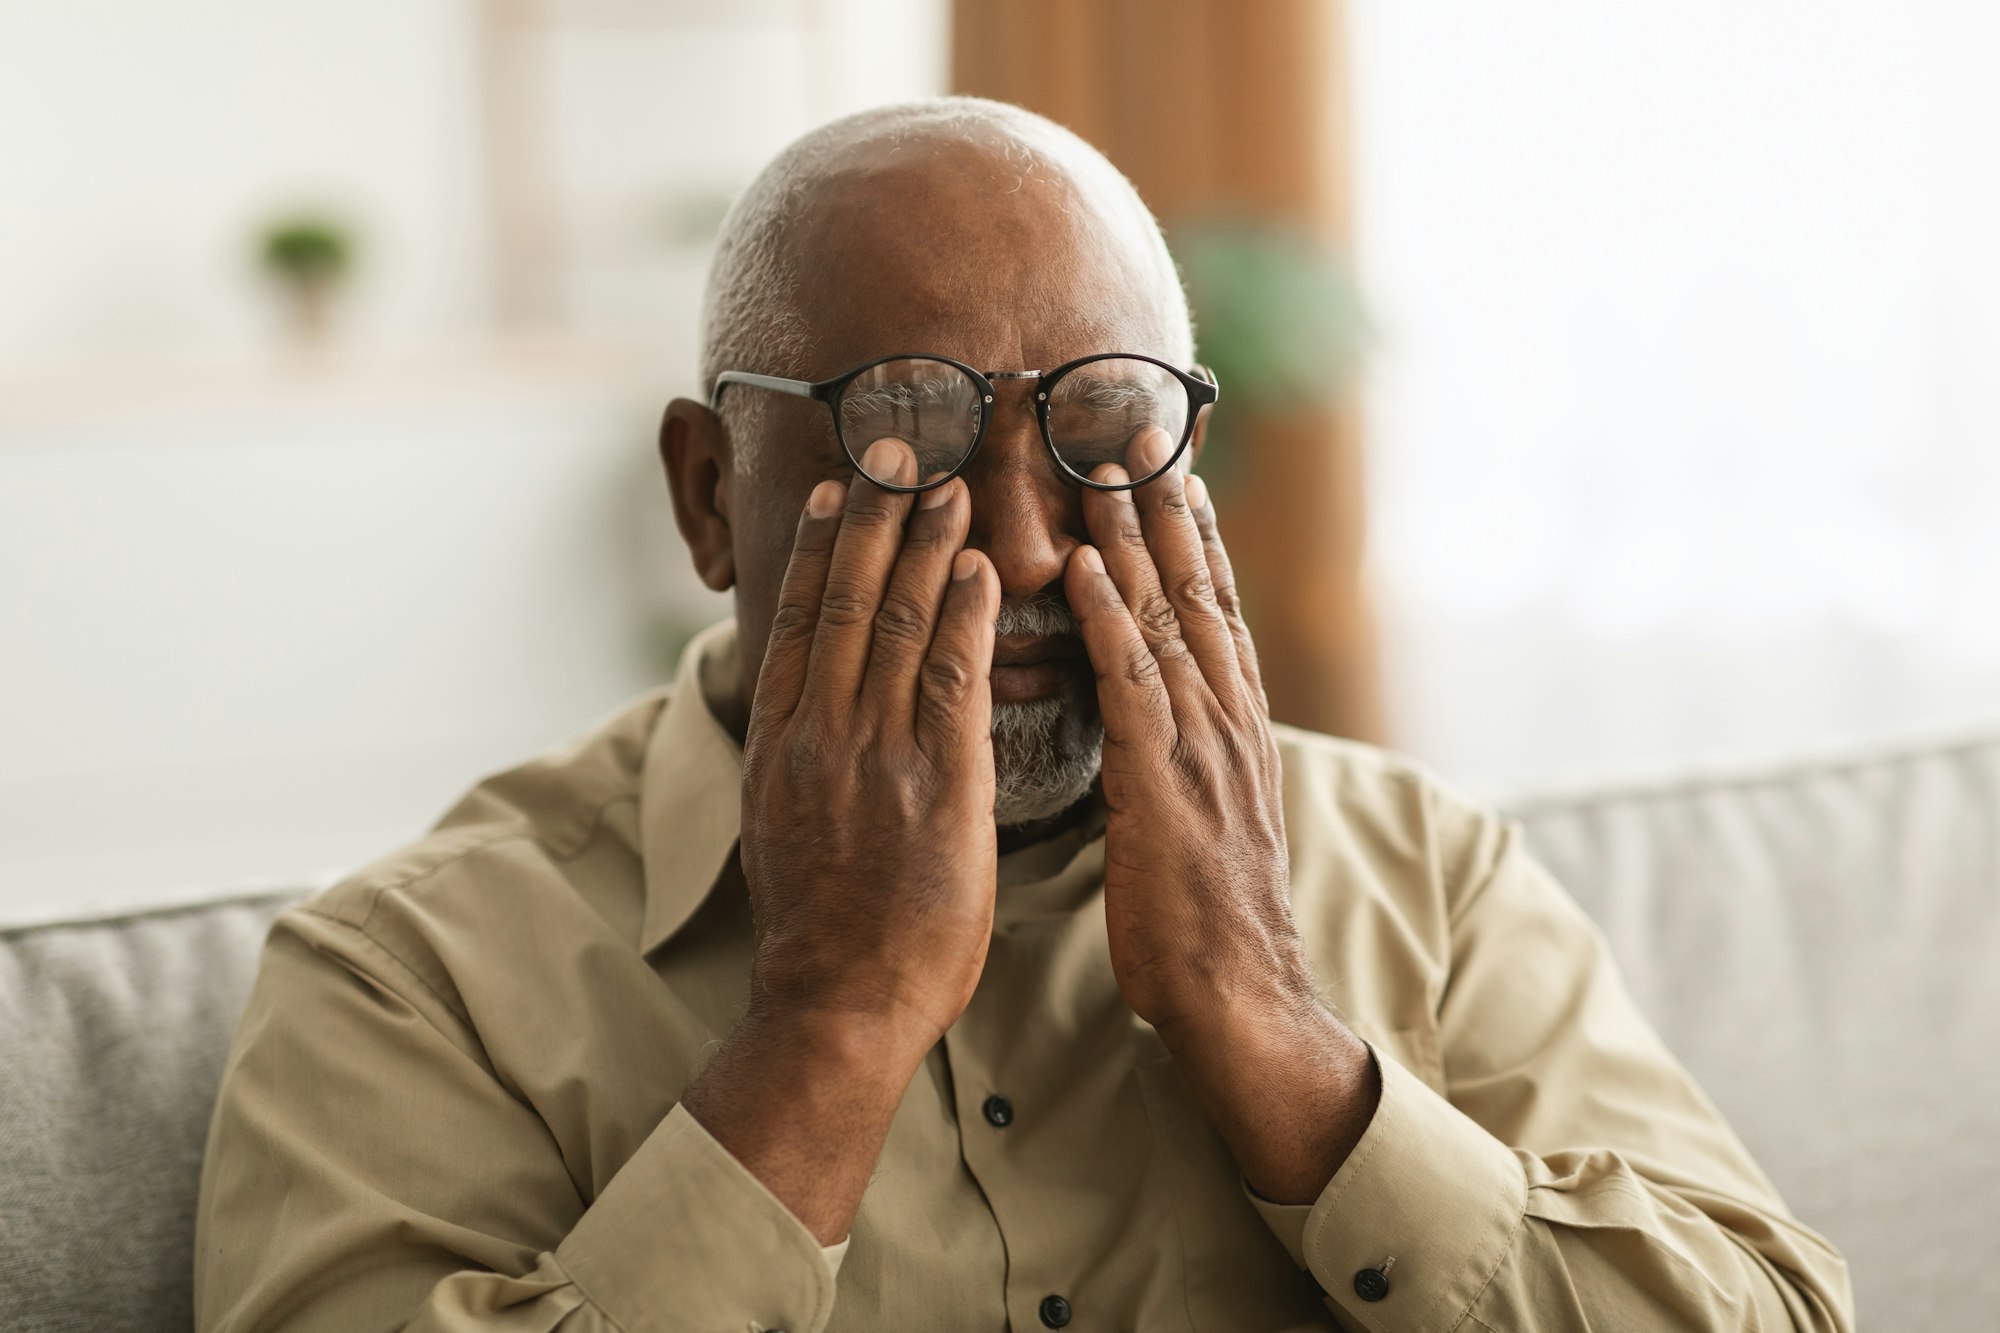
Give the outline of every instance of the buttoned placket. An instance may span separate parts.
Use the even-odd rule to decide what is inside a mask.
[[[1102,1327],[1106,1309],[1133,1315],[1132,1305],[1163,1294],[1149,1283],[1130,1287],[1134,1274],[1179,1268],[1183,1261],[1164,1174],[1153,1169],[1159,1151],[1137,1070],[1166,1056],[1156,1034],[1130,1012],[1111,974],[1097,871],[1097,851],[1084,862],[1072,862],[1064,879],[1026,884],[1013,900],[1002,887],[1003,908],[978,991],[945,1040],[963,1162],[983,1194],[1007,1253],[1005,1305],[1014,1330]],[[1108,1255],[1076,1237],[1130,1238],[1135,1217],[1164,1223],[1143,1230],[1171,1250],[1150,1261],[1104,1263]],[[1170,1298],[1176,1312],[1181,1305],[1177,1282]]]
[[[1047,926],[1027,932],[999,931],[989,954],[987,973],[965,1016],[946,1033],[945,1054],[950,1069],[963,1161],[983,1192],[1008,1255],[1005,1300],[1011,1327],[1017,1330],[1065,1326],[1073,1316],[1077,1273],[1066,1265],[1075,1258],[1051,1242],[1050,1228],[1034,1224],[1036,1179],[1049,1169],[1047,1146],[1059,1140],[1058,1128],[1027,1119],[1052,1109],[1004,1090],[1011,1085],[1032,1088],[1044,1080],[1029,1077],[1021,1062],[1021,1045],[999,1041],[1005,997],[1022,995],[1017,985],[1000,984],[1018,970],[1038,971],[1031,958]]]

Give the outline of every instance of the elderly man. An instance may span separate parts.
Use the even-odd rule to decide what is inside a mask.
[[[203,1330],[1296,1330],[1847,1329],[1852,1315],[1841,1258],[1800,1223],[1629,1003],[1598,935],[1504,825],[1381,752],[1272,725],[1206,488],[1188,471],[1218,388],[1196,365],[1186,304],[1158,229],[1126,181],[1079,139],[1016,108],[950,99],[865,113],[809,134],[770,165],[731,213],[710,282],[702,401],[671,404],[660,441],[677,519],[703,580],[734,592],[737,615],[690,646],[672,689],[646,696],[577,743],[477,786],[426,838],[285,915],[275,928],[227,1070],[205,1164],[196,1264]]]

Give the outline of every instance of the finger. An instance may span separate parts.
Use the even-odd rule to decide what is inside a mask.
[[[918,674],[932,644],[955,555],[963,548],[969,524],[970,505],[964,482],[955,479],[919,495],[876,619],[863,694],[863,706],[879,709],[882,715],[910,722],[916,702]]]
[[[912,495],[877,486],[868,475],[881,476],[899,484],[914,484],[916,463],[910,448],[896,439],[874,441],[863,460],[865,473],[857,473],[849,483],[847,500],[830,558],[803,695],[806,707],[821,701],[835,708],[850,707],[858,693],[872,640],[874,621],[902,539],[903,523],[911,507]]]
[[[801,516],[766,643],[753,698],[753,718],[784,720],[796,709],[807,673],[828,569],[848,488],[841,482],[827,479],[813,489]]]
[[[1231,633],[1214,598],[1209,566],[1186,497],[1184,476],[1177,467],[1169,469],[1132,492],[1146,547],[1180,630],[1211,688],[1219,698],[1231,698],[1242,691],[1242,675]],[[1165,466],[1173,451],[1173,442],[1164,430],[1155,427],[1142,432],[1131,445],[1129,471],[1133,476],[1144,476]]]
[[[1000,596],[998,574],[982,552],[962,548],[953,555],[937,626],[920,670],[916,717],[919,748],[940,765],[952,756],[969,757],[975,779],[991,787],[993,779],[990,676]]]
[[[1250,692],[1263,699],[1260,668],[1253,640],[1242,613],[1240,597],[1231,564],[1219,534],[1218,520],[1204,481],[1198,476],[1189,476],[1185,484],[1188,506],[1201,540],[1215,602],[1232,638],[1238,663]]]
[[[1083,641],[1097,680],[1099,702],[1108,741],[1132,747],[1174,733],[1173,709],[1160,663],[1122,597],[1097,547],[1081,546],[1072,555],[1065,569],[1065,593],[1073,614],[1077,616]]]
[[[1145,644],[1158,660],[1162,676],[1173,692],[1181,698],[1179,708],[1207,696],[1208,688],[1200,665],[1195,661],[1177,616],[1162,587],[1131,491],[1091,491],[1084,496],[1085,521],[1106,571]],[[1095,479],[1116,482],[1127,481],[1129,473],[1120,465],[1108,464],[1096,470]]]

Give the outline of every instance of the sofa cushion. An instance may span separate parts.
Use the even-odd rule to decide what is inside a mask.
[[[1830,1237],[1849,1258],[1863,1328],[2000,1329],[2000,1268],[1990,1257],[2000,1233],[2000,841],[2000,737],[1773,772],[1516,802],[1532,847],[1601,925],[1640,1005],[1739,1132],[1801,1218]]]
[[[301,890],[288,890],[116,918],[0,930],[0,1327],[82,1333],[189,1329],[192,1325],[192,1244],[200,1161],[223,1062],[272,917]]]

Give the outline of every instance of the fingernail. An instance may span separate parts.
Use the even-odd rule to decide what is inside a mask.
[[[1123,467],[1113,464],[1101,469],[1101,479],[1111,484],[1125,486],[1130,482],[1130,475]],[[1129,489],[1109,493],[1115,498],[1129,501],[1130,497]]]
[[[1080,549],[1078,556],[1088,571],[1097,574],[1104,574],[1105,568],[1100,553],[1095,547],[1085,546]]]
[[[944,483],[920,494],[918,501],[919,507],[925,509],[930,509],[938,507],[944,504],[949,500],[952,488],[949,483]]]
[[[1186,498],[1192,510],[1198,513],[1205,511],[1208,507],[1209,499],[1205,481],[1198,476],[1190,475],[1186,480],[1184,486]]]
[[[863,470],[872,478],[902,484],[902,470],[905,460],[910,456],[907,448],[899,441],[892,438],[883,438],[873,443],[864,454],[862,461]]]
[[[955,581],[972,577],[978,570],[978,559],[971,551],[961,550],[954,558],[952,575]]]
[[[810,516],[816,518],[828,518],[839,511],[845,498],[845,487],[839,481],[827,480],[818,484],[810,494],[807,509]]]

